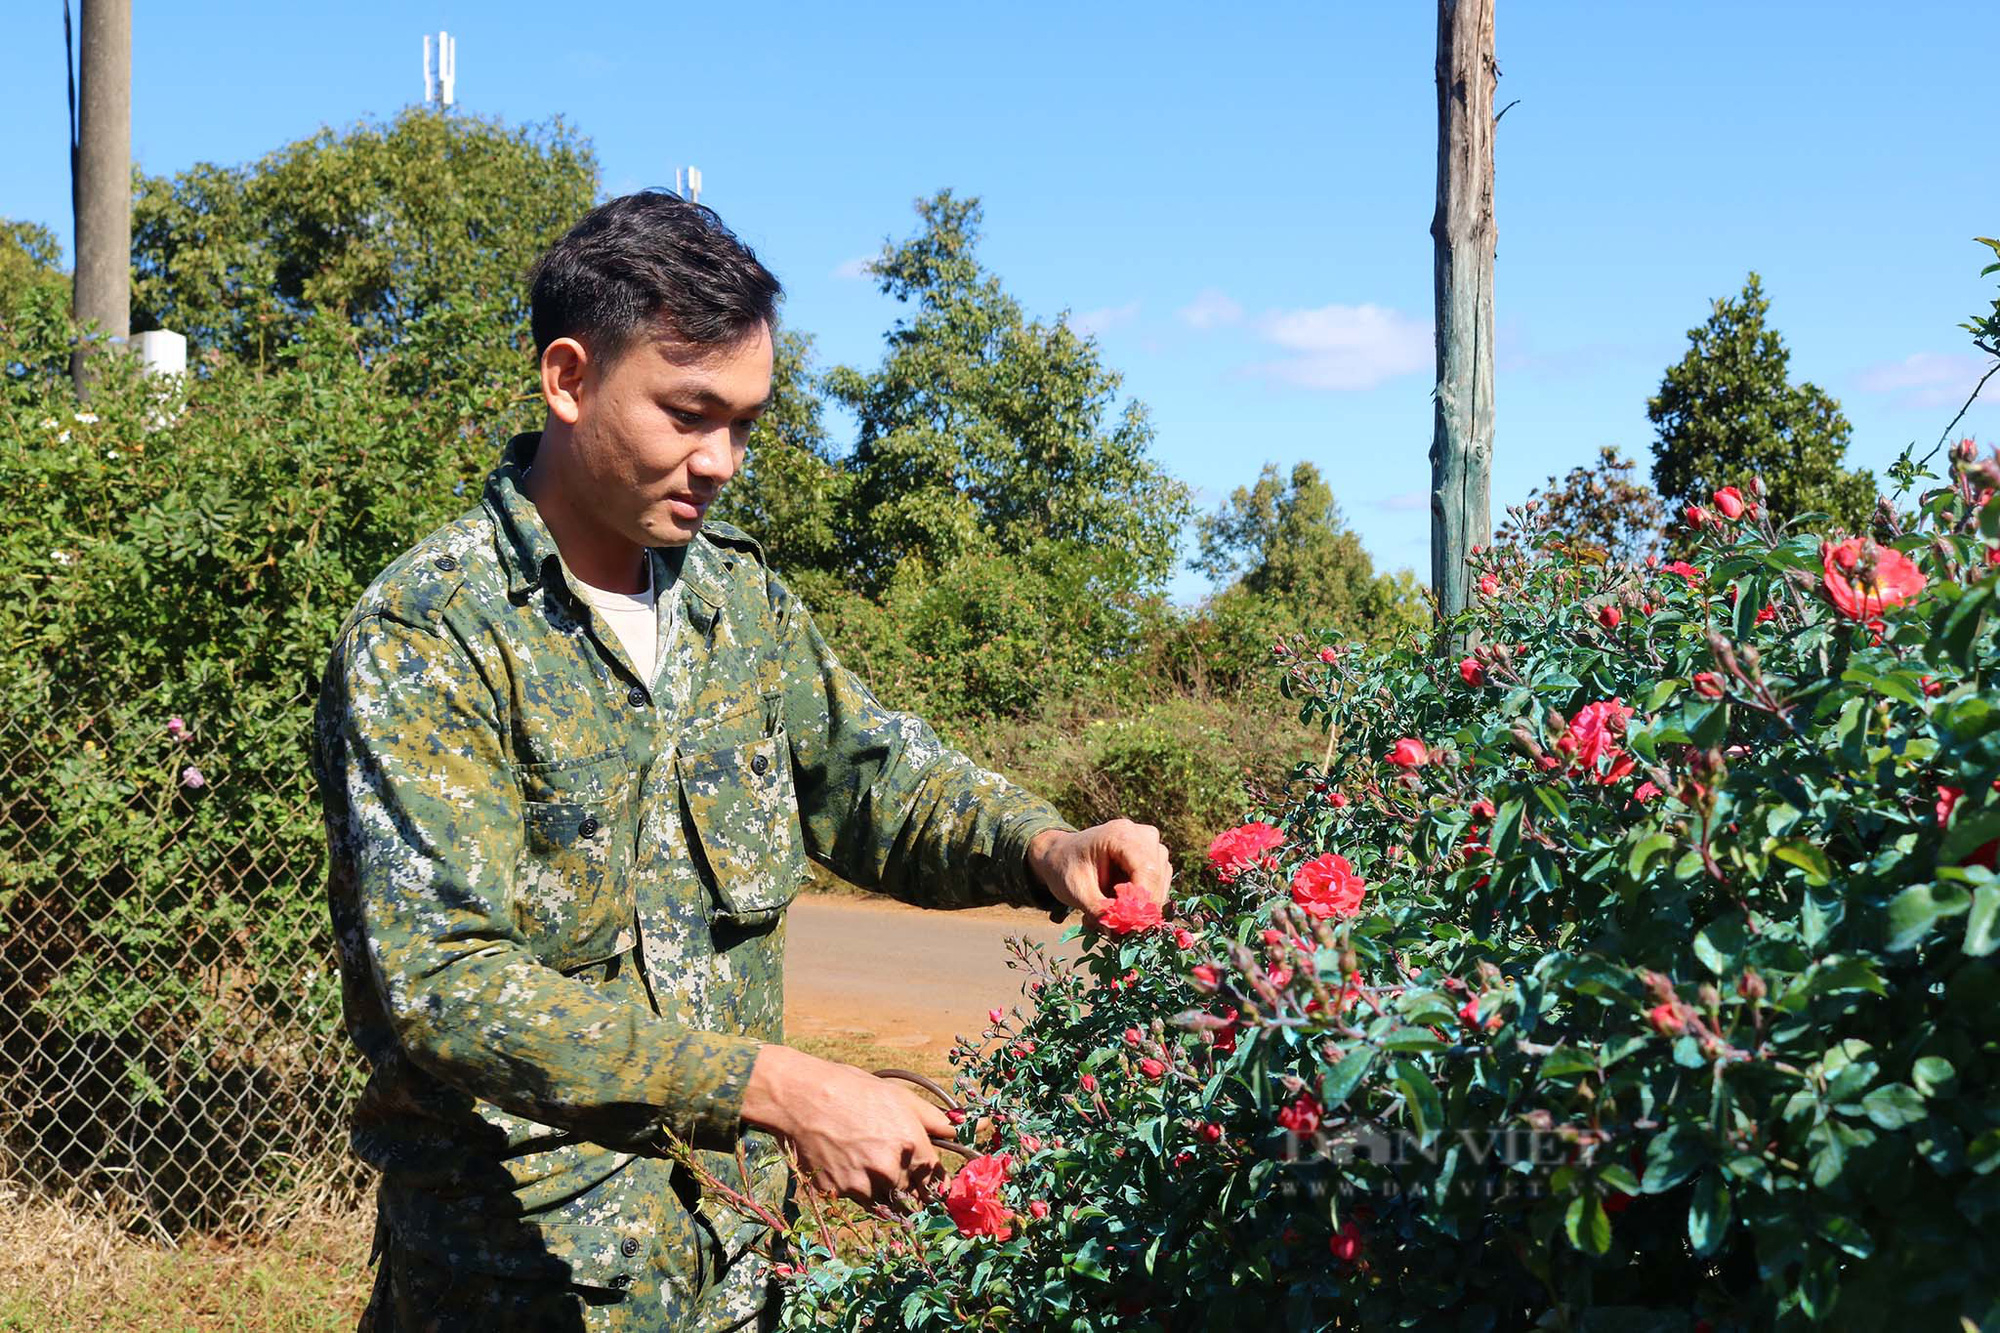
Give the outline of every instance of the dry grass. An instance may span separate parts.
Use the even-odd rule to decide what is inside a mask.
[[[954,1069],[942,1055],[926,1048],[892,1047],[876,1044],[870,1040],[874,1033],[844,1031],[825,1034],[788,1034],[787,1044],[816,1057],[857,1066],[862,1069],[901,1068],[928,1076],[946,1088],[952,1087]]]
[[[372,1277],[366,1265],[374,1212],[340,1191],[324,1191],[289,1210],[288,1221],[270,1232],[250,1236],[190,1238],[175,1249],[137,1236],[78,1202],[35,1199],[0,1181],[0,1329],[39,1333],[80,1333],[84,1330],[142,1333],[323,1333],[354,1328]]]
[[[104,1217],[88,1200],[53,1200],[30,1193],[0,1175],[0,1333],[346,1333],[354,1328],[373,1278],[367,1262],[373,1224],[373,1203],[333,1184],[303,1193],[267,1215],[268,1229],[238,1236],[191,1237],[171,1248]],[[796,1043],[814,1054],[871,1068],[901,1065],[949,1082],[950,1067],[934,1056],[873,1045],[858,1036]]]

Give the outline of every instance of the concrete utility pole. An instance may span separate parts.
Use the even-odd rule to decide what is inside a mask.
[[[1496,64],[1495,53],[1495,0],[1439,0],[1436,69],[1438,105],[1437,203],[1432,224],[1437,377],[1432,451],[1432,582],[1442,615],[1453,615],[1471,602],[1472,584],[1465,561],[1472,546],[1491,543],[1490,478],[1494,416],[1494,327],[1493,276],[1497,233],[1493,206]]]
[[[74,239],[73,315],[78,328],[95,320],[104,336],[122,345],[130,331],[131,207],[130,107],[131,35],[130,0],[83,0],[81,9],[78,143],[74,163]],[[79,397],[87,396],[89,377],[86,348],[79,344],[72,357],[73,382]]]

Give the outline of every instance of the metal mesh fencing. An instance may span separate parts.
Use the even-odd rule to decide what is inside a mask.
[[[0,672],[0,1171],[36,1190],[86,1200],[161,1237],[259,1225],[271,1202],[306,1184],[359,1183],[345,1152],[345,1110],[359,1084],[359,1063],[341,1030],[339,989],[323,904],[323,836],[307,755],[311,700],[264,693],[232,716],[181,719],[158,715],[159,690],[41,668]]]

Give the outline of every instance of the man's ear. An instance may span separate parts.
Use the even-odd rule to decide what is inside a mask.
[[[541,388],[550,417],[573,426],[579,419],[586,375],[590,367],[590,354],[577,339],[565,337],[552,341],[541,354],[540,365]]]

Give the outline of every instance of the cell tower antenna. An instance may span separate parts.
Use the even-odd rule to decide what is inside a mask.
[[[699,168],[691,166],[687,169],[687,189],[684,197],[690,202],[698,203],[702,184],[702,176]]]
[[[423,53],[424,104],[428,106],[435,101],[435,90],[432,61],[432,37],[426,33],[422,39]]]
[[[448,108],[455,103],[456,61],[456,41],[441,29],[438,35],[438,79],[441,105]]]

